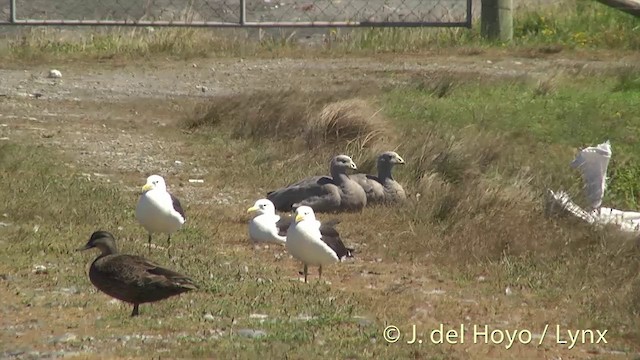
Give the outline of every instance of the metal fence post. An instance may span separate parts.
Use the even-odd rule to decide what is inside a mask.
[[[246,0],[240,0],[240,16],[239,23],[242,27],[243,26],[246,24]]]
[[[10,14],[10,23],[16,23],[17,18],[16,13],[16,0],[10,0],[10,6],[9,10]]]
[[[473,16],[472,4],[473,0],[467,0],[466,19],[466,27],[470,29],[472,28]]]

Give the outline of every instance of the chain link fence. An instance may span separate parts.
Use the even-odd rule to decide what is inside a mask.
[[[472,15],[472,0],[255,0],[52,0],[0,0],[0,25],[110,25],[155,26],[247,27],[317,27],[398,26],[470,27]]]

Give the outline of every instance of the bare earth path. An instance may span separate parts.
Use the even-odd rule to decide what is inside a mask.
[[[123,66],[111,64],[64,64],[24,68],[0,69],[0,141],[13,141],[50,147],[67,155],[73,162],[69,164],[95,180],[121,183],[123,188],[133,191],[139,187],[141,179],[151,172],[170,174],[184,184],[191,178],[204,178],[206,186],[186,186],[180,190],[186,202],[197,205],[218,206],[246,204],[264,189],[230,188],[223,179],[224,169],[213,166],[212,160],[199,157],[197,151],[175,125],[192,111],[193,105],[209,96],[252,89],[277,89],[293,83],[307,88],[338,87],[360,83],[364,86],[392,84],[407,81],[416,76],[437,76],[447,71],[475,77],[544,77],[559,71],[574,72],[597,72],[632,64],[632,59],[612,62],[556,58],[536,59],[501,56],[446,56],[393,58],[389,56],[375,59],[263,60],[220,60],[210,59],[187,62],[160,62]],[[561,315],[557,311],[545,316],[545,309],[529,309],[516,313],[500,310],[502,305],[513,308],[508,300],[494,298],[495,304],[480,307],[469,291],[451,283],[441,283],[436,275],[425,276],[420,269],[414,269],[414,279],[411,283],[424,305],[416,309],[414,319],[427,323],[442,321],[448,316],[489,316],[498,324],[508,321],[521,324],[530,320]],[[570,350],[559,346],[538,347],[534,346],[517,347],[508,352],[492,347],[469,344],[464,351],[489,358],[505,357],[560,359],[590,358],[599,352],[594,347]],[[7,305],[11,302],[4,300],[0,326],[6,329],[14,321],[18,322],[22,311]],[[438,314],[434,310],[438,301],[457,302],[461,304],[459,314]],[[395,280],[401,275],[388,271],[377,282],[382,286],[386,282],[398,287],[408,287],[408,280]],[[47,334],[64,325],[64,318],[47,323],[41,331]],[[60,79],[47,78],[48,69],[59,69],[64,76]],[[599,353],[608,358],[625,358],[629,354]],[[3,288],[0,298],[14,297]],[[4,330],[3,340],[10,338],[9,330]],[[92,333],[85,319],[83,330]],[[81,315],[73,321],[82,322]],[[348,288],[348,283],[338,286]]]

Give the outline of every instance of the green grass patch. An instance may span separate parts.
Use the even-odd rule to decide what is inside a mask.
[[[634,155],[640,151],[640,143],[637,135],[640,128],[640,118],[635,110],[640,97],[640,92],[634,88],[627,76],[611,76],[597,77],[586,76],[574,78],[556,79],[552,90],[545,90],[541,96],[541,82],[527,79],[509,80],[495,84],[480,82],[459,84],[445,97],[433,96],[433,92],[422,87],[423,80],[413,85],[399,88],[384,95],[387,113],[405,127],[418,129],[426,124],[461,129],[471,126],[481,131],[497,132],[506,136],[520,159],[518,166],[536,166],[553,176],[544,178],[544,182],[551,181],[548,186],[566,185],[566,176],[575,177],[578,173],[568,167],[575,148],[599,143],[608,139],[612,142],[614,155],[609,168],[610,179],[606,202],[621,208],[638,208],[638,199],[633,196],[640,190],[633,177],[637,172],[637,160]],[[540,155],[545,152],[553,156],[533,158],[531,154]],[[561,173],[555,175],[552,169],[565,168]],[[523,156],[532,157],[525,162]]]
[[[106,351],[113,356],[141,356],[160,350],[167,356],[186,357],[208,357],[214,353],[220,357],[255,358],[259,356],[309,358],[361,357],[365,352],[380,358],[407,357],[415,351],[408,346],[388,347],[381,337],[382,319],[394,315],[371,310],[366,297],[332,288],[314,278],[309,285],[293,279],[297,276],[280,268],[282,261],[275,261],[272,251],[265,250],[252,255],[245,237],[246,223],[236,221],[234,211],[227,208],[214,211],[187,205],[190,225],[172,239],[178,251],[174,259],[168,259],[160,249],[149,257],[162,264],[192,276],[202,286],[199,291],[157,303],[142,305],[140,317],[129,318],[130,306],[109,304],[110,298],[94,290],[84,270],[98,252],[79,253],[73,250],[85,243],[93,230],[102,229],[115,233],[121,252],[147,255],[145,232],[136,224],[133,214],[137,194],[124,191],[116,185],[89,179],[66,165],[64,159],[43,148],[3,142],[0,146],[0,198],[4,220],[9,226],[1,228],[3,261],[0,272],[18,303],[12,305],[15,311],[28,309],[29,315],[18,320],[18,325],[32,317],[49,319],[52,336],[67,332],[78,334],[78,338],[64,345],[79,350],[83,344],[96,351]],[[45,339],[30,344],[31,348],[42,350],[50,345]],[[47,266],[48,274],[34,274],[31,269],[37,264]],[[246,329],[264,331],[264,337],[246,337]],[[63,327],[55,330],[55,316],[63,316]],[[430,348],[417,352],[430,355],[441,350]],[[165,246],[163,237],[155,237],[154,243]],[[4,344],[2,350],[11,351],[14,345]],[[78,290],[69,294],[63,291],[72,287]],[[210,225],[216,222],[225,224],[224,228]],[[358,315],[368,316],[363,322]]]
[[[394,176],[412,194],[408,206],[392,210],[373,208],[349,221],[349,232],[367,237],[366,257],[378,254],[399,264],[437,265],[448,272],[446,279],[472,279],[489,274],[492,297],[510,287],[514,292],[530,294],[539,308],[559,308],[561,320],[585,326],[610,329],[618,339],[638,339],[635,315],[638,310],[637,287],[638,251],[633,239],[610,230],[598,231],[576,221],[545,217],[544,212],[545,189],[568,190],[577,203],[582,203],[580,173],[569,166],[578,148],[610,140],[613,147],[613,159],[609,167],[609,179],[604,205],[622,209],[638,209],[635,154],[640,150],[635,133],[640,121],[635,109],[640,95],[624,74],[634,76],[633,69],[596,76],[589,74],[510,78],[489,81],[427,76],[391,90],[367,95],[368,102],[379,104],[401,140],[395,144],[408,165],[394,169]],[[263,166],[271,169],[251,179],[267,191],[312,174],[325,174],[329,154],[321,147],[317,153],[305,153],[305,145],[269,136],[269,147],[265,149]],[[216,105],[220,100],[207,101],[202,113],[214,111],[217,117],[233,124],[238,109],[250,109],[255,102],[245,94],[225,98],[225,103],[237,104],[231,110]],[[271,105],[267,123],[290,118],[289,107],[283,112]],[[213,136],[221,136],[217,121],[208,121],[200,130]],[[373,158],[370,152],[359,152],[343,143],[344,151],[362,159]],[[240,141],[255,143],[251,132],[235,134]],[[378,224],[376,230],[367,228],[366,221]],[[271,101],[284,104],[275,94]],[[324,144],[328,148],[337,151],[332,144]],[[236,119],[240,125],[246,116]]]

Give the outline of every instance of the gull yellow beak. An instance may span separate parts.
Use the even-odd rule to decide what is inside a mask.
[[[247,209],[247,213],[251,213],[256,211],[259,209],[255,206],[253,206]]]
[[[304,219],[304,215],[300,214],[297,214],[295,218],[295,222],[297,223],[303,220]]]
[[[153,187],[154,186],[150,184],[146,184],[142,187],[142,191],[145,192],[151,190]]]

